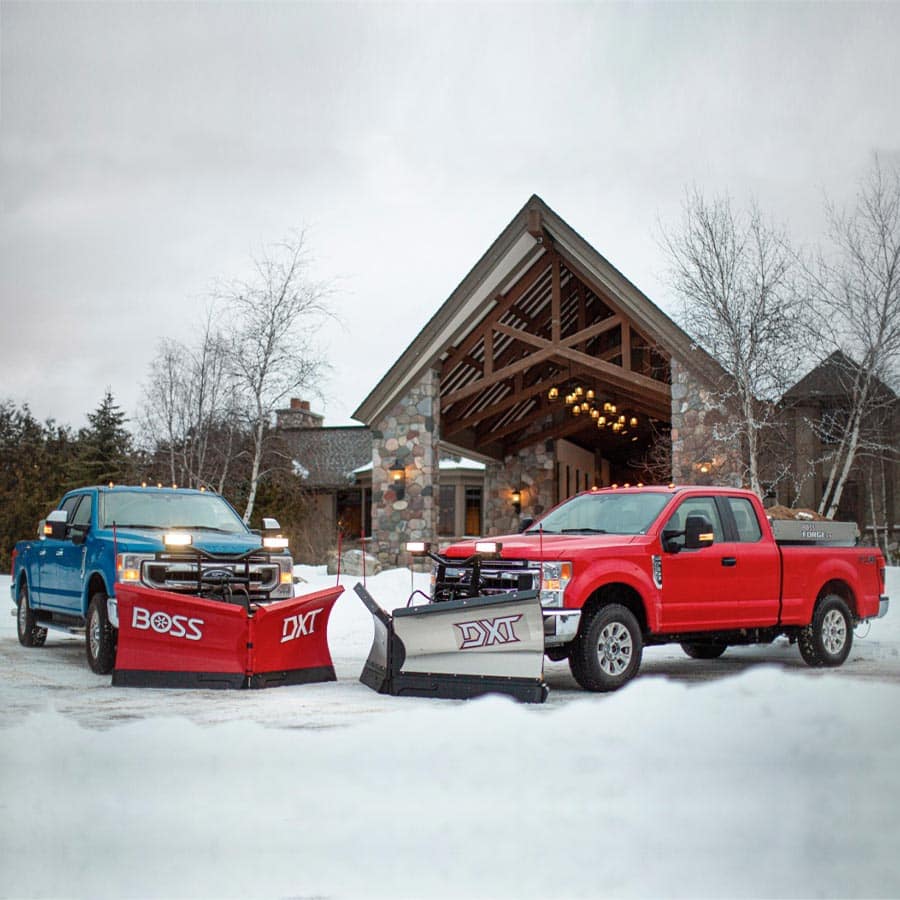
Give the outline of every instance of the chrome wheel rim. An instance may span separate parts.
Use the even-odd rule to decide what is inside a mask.
[[[27,619],[27,598],[24,592],[20,596],[17,618],[19,633],[24,635],[26,631]]]
[[[631,661],[633,653],[633,643],[629,630],[620,622],[609,622],[602,630],[599,637],[598,650],[598,659],[601,670],[606,674],[612,676],[617,676],[624,672]]]
[[[91,615],[89,625],[89,641],[92,658],[96,659],[99,653],[100,647],[100,627],[99,616],[95,610]]]
[[[824,647],[829,654],[836,655],[843,649],[847,639],[847,624],[843,615],[838,610],[831,610],[824,616],[822,628],[822,638]]]

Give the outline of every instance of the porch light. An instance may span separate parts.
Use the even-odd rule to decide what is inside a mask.
[[[517,515],[521,513],[521,509],[522,493],[520,488],[515,488],[511,494],[511,503]]]
[[[406,477],[405,467],[398,458],[389,469],[391,485],[398,500],[402,500],[405,495]]]

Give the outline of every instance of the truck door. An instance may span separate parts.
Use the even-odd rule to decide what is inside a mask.
[[[65,541],[42,536],[35,546],[35,563],[29,574],[31,581],[31,598],[35,607],[53,608],[57,606],[57,595],[55,591],[58,576],[56,571],[63,552]],[[81,495],[75,495],[65,499],[59,508],[67,513],[69,522],[81,499]]]
[[[53,554],[47,572],[47,580],[41,584],[45,607],[72,614],[82,614],[82,601],[85,572],[86,544],[85,539],[90,528],[93,503],[91,494],[84,494],[74,498],[80,501],[70,515],[64,540],[54,541]]]
[[[675,532],[683,529],[687,514],[702,514],[712,522],[715,538],[712,546],[696,550],[681,550],[675,553],[663,552],[662,568],[663,576],[661,621],[662,630],[676,632],[727,629],[770,625],[777,621],[780,585],[780,563],[775,542],[765,540],[752,503],[745,497],[687,497],[675,511],[663,530]]]

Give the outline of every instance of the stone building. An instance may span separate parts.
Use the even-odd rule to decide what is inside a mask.
[[[438,540],[448,521],[446,503],[459,504],[460,493],[442,490],[441,458],[451,454],[484,463],[480,533],[496,534],[517,530],[521,516],[535,515],[587,486],[643,481],[738,483],[740,464],[737,448],[723,448],[712,432],[721,416],[711,394],[723,371],[681,329],[537,196],[531,197],[353,414],[372,431],[371,517],[374,551],[387,566],[403,560],[402,544],[409,539]]]

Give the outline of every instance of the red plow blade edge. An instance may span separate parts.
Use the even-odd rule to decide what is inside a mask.
[[[337,680],[327,642],[327,627],[332,607],[344,589],[339,586],[270,604],[245,606],[143,587],[123,584],[116,587],[119,625],[116,661],[112,679],[113,686],[225,688],[254,688]]]

